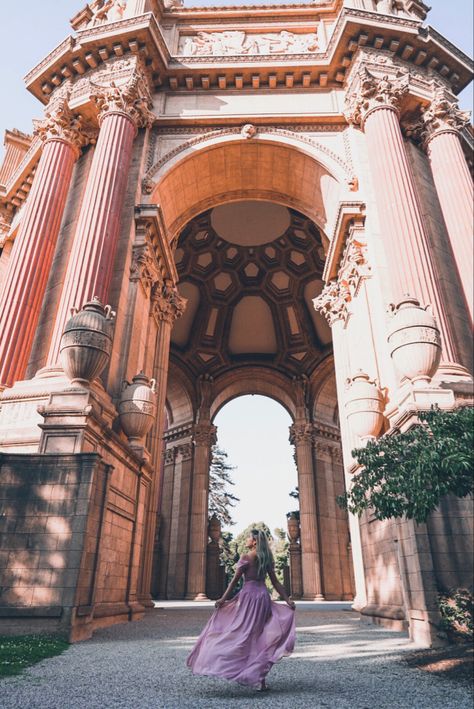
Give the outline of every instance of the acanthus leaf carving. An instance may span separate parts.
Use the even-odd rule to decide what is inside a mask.
[[[160,279],[159,268],[150,245],[146,243],[134,244],[132,251],[132,259],[130,269],[130,280],[141,282],[146,293],[150,293],[151,289]]]
[[[193,428],[193,441],[195,445],[205,446],[209,448],[215,444],[217,440],[217,426],[210,424],[195,424]]]
[[[157,320],[166,322],[172,325],[176,319],[184,313],[187,301],[188,300],[179,295],[177,288],[172,284],[165,282],[164,284],[158,283],[152,291],[152,311]]]
[[[4,204],[0,204],[0,248],[3,248],[5,244],[8,240],[8,236],[10,229],[13,216],[13,211],[10,205]]]
[[[48,105],[44,120],[34,120],[34,133],[43,141],[58,139],[62,140],[70,144],[75,150],[78,156],[81,148],[90,143],[95,143],[97,135],[97,130],[93,127],[84,123],[82,116],[79,114],[74,114],[69,107],[67,94],[59,97]]]
[[[297,447],[302,444],[313,444],[314,440],[314,427],[312,423],[295,423],[290,426],[290,434],[289,439],[291,444]]]
[[[94,82],[90,84],[91,89],[90,98],[97,108],[100,122],[108,113],[120,113],[126,115],[134,124],[136,128],[149,127],[153,122],[155,117],[151,110],[152,101],[146,77],[138,64],[134,71],[125,82],[119,84],[116,80],[112,80],[105,87]]]
[[[348,122],[358,125],[363,125],[369,113],[378,108],[388,107],[398,111],[402,100],[409,90],[408,74],[399,71],[395,77],[389,77],[387,73],[378,78],[369,71],[366,66],[361,66],[358,75],[358,88],[350,94],[346,100],[346,110],[345,114]]]
[[[449,96],[446,90],[442,87],[438,87],[435,92],[432,102],[426,107],[421,109],[422,138],[427,141],[436,134],[447,130],[454,131],[461,131],[470,121],[470,112],[460,110],[458,104],[457,100]]]

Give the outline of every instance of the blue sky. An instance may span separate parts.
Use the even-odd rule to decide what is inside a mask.
[[[237,532],[251,522],[263,520],[272,528],[285,525],[285,512],[295,508],[295,501],[287,495],[296,484],[296,473],[288,438],[288,427],[292,423],[288,414],[277,402],[258,396],[247,396],[232,401],[219,412],[215,422],[218,426],[219,444],[228,452],[230,462],[238,467],[233,476],[237,484],[233,492],[242,500],[233,513],[237,523],[233,531]],[[85,4],[78,0],[24,0],[9,4],[8,10],[4,9],[0,26],[0,43],[3,59],[0,70],[4,98],[0,118],[0,135],[7,128],[16,128],[31,133],[33,117],[41,117],[42,105],[25,90],[22,80],[25,74],[70,33],[69,19]],[[473,0],[431,0],[432,9],[428,18],[429,23],[466,53],[472,56]],[[461,108],[472,109],[472,87],[461,94]],[[185,4],[191,6],[218,6],[226,3],[210,0],[194,0]],[[227,4],[266,4],[257,0],[252,3],[233,0]]]

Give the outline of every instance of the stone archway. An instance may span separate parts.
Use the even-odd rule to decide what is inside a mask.
[[[207,537],[207,480],[210,450],[215,435],[214,416],[227,400],[244,393],[263,393],[281,402],[292,416],[291,438],[296,450],[302,505],[303,589],[306,598],[324,598],[323,577],[334,578],[334,563],[346,570],[332,588],[327,582],[326,598],[353,598],[347,549],[348,529],[338,528],[334,499],[331,503],[332,534],[323,559],[317,507],[326,515],[326,495],[334,493],[335,481],[325,479],[336,475],[338,493],[343,481],[337,425],[331,431],[335,459],[325,469],[325,461],[317,462],[316,419],[313,415],[312,377],[318,380],[317,368],[329,369],[324,363],[331,354],[331,333],[323,317],[314,311],[311,301],[323,291],[322,275],[328,241],[324,228],[330,229],[341,195],[346,189],[309,151],[318,152],[314,146],[305,146],[304,152],[294,145],[259,138],[248,140],[240,136],[203,141],[199,150],[171,162],[168,172],[160,166],[160,178],[151,198],[158,201],[174,247],[180,294],[187,299],[187,309],[171,333],[171,373],[168,402],[173,421],[173,407],[182,412],[184,396],[177,391],[188,383],[186,399],[194,405],[185,422],[179,416],[164,436],[167,442],[160,523],[160,553],[163,562],[156,587],[162,596],[204,598],[204,559]],[[316,493],[316,464],[325,470],[320,482],[321,496]]]

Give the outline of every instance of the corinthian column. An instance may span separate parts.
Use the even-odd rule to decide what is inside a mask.
[[[189,559],[188,566],[187,598],[195,600],[207,600],[206,593],[206,557],[208,533],[208,502],[210,455],[212,445],[216,443],[216,427],[209,422],[196,424],[193,431],[194,453],[192,491],[192,507],[190,525]]]
[[[171,329],[174,322],[184,312],[186,300],[179,296],[176,288],[170,283],[155,285],[151,298],[152,314],[158,321],[153,377],[156,381],[157,397],[157,420],[151,435],[151,451],[154,473],[151,484],[144,538],[143,560],[140,587],[140,601],[147,605],[151,605],[151,597],[150,593],[154,543],[161,483],[162,467],[163,438],[165,421],[165,407],[168,371]]]
[[[150,124],[152,116],[148,108],[151,102],[145,80],[137,71],[125,85],[117,86],[113,81],[109,87],[95,87],[91,97],[98,110],[100,130],[80,212],[73,245],[69,260],[48,358],[48,365],[55,365],[59,358],[59,346],[62,333],[72,307],[80,307],[95,295],[103,302],[107,302],[113,270],[114,260],[119,235],[120,217],[125,195],[132,154],[132,144],[138,128]]]
[[[82,124],[82,118],[71,113],[66,99],[62,98],[54,103],[47,111],[45,120],[36,122],[36,132],[44,142],[43,150],[21,220],[18,234],[15,240],[0,298],[0,388],[10,386],[24,375],[38,321],[68,193],[74,164],[80,153],[80,148],[88,142],[90,137]]]
[[[295,447],[299,490],[301,542],[303,590],[303,600],[323,600],[321,577],[321,563],[319,545],[318,520],[316,499],[312,449],[313,443],[313,425],[309,423],[295,423],[290,428],[290,441]]]
[[[409,87],[401,79],[375,78],[364,68],[360,73],[358,91],[349,97],[348,120],[361,125],[366,135],[367,152],[381,227],[381,236],[387,264],[390,296],[396,304],[407,294],[414,296],[424,305],[431,304],[437,319],[442,341],[442,362],[455,363],[459,361],[449,318],[440,293],[439,278],[423,220],[413,177],[406,153],[399,121],[399,104]]]
[[[455,261],[462,285],[465,300],[472,320],[473,316],[473,240],[472,236],[473,224],[473,183],[460,141],[460,131],[469,121],[469,115],[459,110],[456,101],[449,98],[444,89],[439,88],[431,104],[422,114],[425,142],[431,165],[433,177],[449,236]]]

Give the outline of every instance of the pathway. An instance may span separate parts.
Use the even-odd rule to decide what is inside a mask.
[[[200,630],[213,610],[209,605],[163,602],[142,621],[120,625],[97,631],[91,640],[73,645],[62,655],[45,661],[29,669],[21,676],[0,681],[0,706],[4,709],[208,709],[321,709],[472,709],[472,699],[469,690],[436,676],[405,666],[400,657],[414,649],[406,635],[361,623],[358,614],[350,610],[350,603],[297,604],[297,643],[294,654],[274,666],[269,676],[271,691],[265,694],[221,680],[192,676],[184,662]]]

